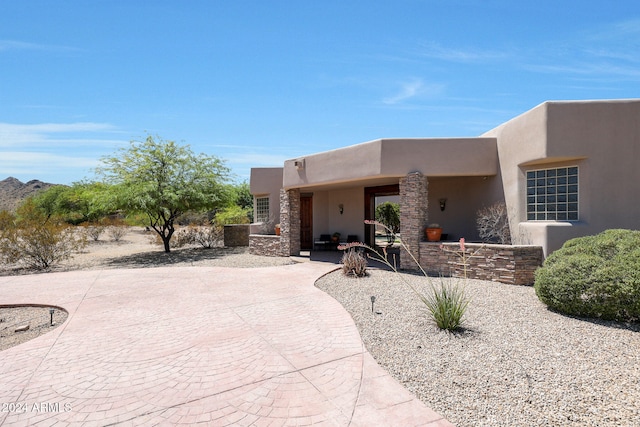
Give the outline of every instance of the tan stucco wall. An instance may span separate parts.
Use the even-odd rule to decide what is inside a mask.
[[[314,154],[285,161],[283,183],[285,188],[310,188],[316,186],[331,185],[369,180],[381,180],[385,178],[398,178],[417,170],[428,176],[485,176],[494,175],[499,171],[495,138],[416,138],[414,139],[382,139],[321,153]],[[303,167],[296,167],[296,162]]]
[[[255,199],[259,197],[269,197],[269,203],[270,217],[275,223],[279,223],[280,211],[280,189],[282,188],[283,172],[283,168],[252,168],[250,178],[250,191],[254,198],[254,212],[256,212],[256,203]],[[254,223],[251,227],[251,233],[263,233],[261,224]],[[268,229],[269,234],[274,232]]]
[[[479,237],[476,225],[476,214],[479,209],[504,200],[499,180],[495,177],[453,177],[449,178],[429,178],[428,209],[428,223],[438,223],[443,229],[443,233],[449,234],[446,239],[456,241],[463,237],[468,241],[478,241]],[[439,199],[447,198],[444,212],[440,210]]]
[[[636,202],[640,194],[640,168],[635,164],[640,156],[640,100],[546,102],[484,135],[496,137],[506,201],[509,208],[515,215],[512,225],[512,234],[518,239],[517,243],[542,245],[546,255],[557,249],[569,238],[598,233],[608,228],[640,228],[640,205]],[[548,222],[526,221],[526,171],[529,170],[575,165],[579,168],[579,222]]]
[[[318,238],[322,234],[333,234],[335,231],[341,233],[341,239],[345,241],[349,234],[357,234],[360,239],[364,239],[364,187],[357,187],[327,191],[313,191],[313,230],[314,238]],[[340,214],[339,209],[341,203],[344,207],[343,214]]]

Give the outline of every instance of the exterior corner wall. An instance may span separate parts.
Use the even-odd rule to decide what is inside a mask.
[[[403,269],[410,270],[419,270],[411,255],[418,260],[420,259],[420,242],[424,235],[424,231],[427,225],[428,219],[428,179],[419,172],[412,172],[401,178],[399,183],[400,195],[400,232],[401,238],[406,247],[401,250],[400,257],[400,264]],[[412,253],[407,253],[407,249]]]
[[[289,189],[291,190],[280,189],[280,223],[281,233],[280,237],[281,245],[280,250],[282,256],[300,255],[300,189]]]
[[[281,251],[280,236],[272,235],[257,235],[251,234],[249,237],[249,253],[255,255],[276,257],[281,256]]]

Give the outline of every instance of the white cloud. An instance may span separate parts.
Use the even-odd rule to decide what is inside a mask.
[[[0,40],[0,52],[4,51],[15,50],[32,50],[45,51],[75,51],[79,49],[73,47],[67,46],[51,45],[28,42],[15,40]]]
[[[461,49],[446,47],[434,42],[428,42],[423,44],[413,52],[417,56],[455,62],[482,62],[506,59],[509,55],[507,52],[491,50],[473,49]]]
[[[398,91],[393,95],[383,99],[383,104],[394,105],[399,104],[410,99],[419,97],[440,95],[444,89],[444,85],[437,84],[425,85],[422,79],[413,79],[408,81],[401,83]]]
[[[106,141],[103,139],[97,139],[82,137],[72,137],[70,136],[76,134],[90,134],[108,132],[117,132],[116,128],[110,124],[102,123],[81,122],[65,124],[53,123],[34,124],[26,125],[20,124],[0,123],[0,148],[31,146],[29,147],[44,146],[51,146],[51,144],[58,144],[67,146],[72,145],[92,145],[110,143],[114,141]],[[52,138],[52,135],[59,135],[57,134],[69,135],[70,137],[66,138]]]

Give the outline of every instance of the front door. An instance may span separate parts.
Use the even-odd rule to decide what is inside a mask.
[[[313,245],[312,214],[313,211],[312,206],[312,197],[301,195],[300,200],[300,246],[302,250],[311,250]]]

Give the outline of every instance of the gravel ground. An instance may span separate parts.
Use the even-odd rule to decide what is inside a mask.
[[[549,311],[536,297],[533,288],[470,280],[465,286],[471,299],[463,332],[452,334],[438,330],[428,317],[420,301],[396,273],[369,269],[370,275],[360,279],[345,277],[338,271],[321,278],[316,285],[338,300],[354,318],[366,347],[378,362],[420,399],[458,426],[639,426],[640,420],[640,325],[628,325],[571,318]],[[417,287],[425,291],[429,282],[424,277],[402,274]],[[376,296],[375,313],[371,311],[371,296]],[[434,284],[441,279],[430,279]]]
[[[53,319],[53,327],[51,324],[51,316],[48,307],[20,306],[22,307],[6,307],[0,306],[0,351],[37,337],[54,329],[60,325],[69,317],[67,312],[56,307],[54,308]],[[28,325],[27,331],[18,330]]]

